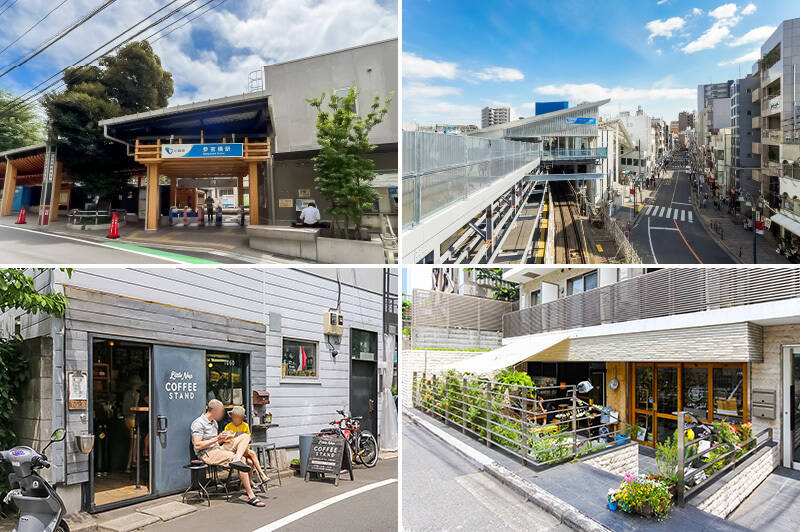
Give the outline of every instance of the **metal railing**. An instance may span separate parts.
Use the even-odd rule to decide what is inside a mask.
[[[683,506],[688,499],[695,495],[707,485],[717,480],[728,470],[734,468],[759,450],[773,441],[773,427],[767,427],[754,434],[750,438],[735,445],[729,442],[714,442],[709,435],[686,441],[685,411],[677,412],[677,434],[676,472],[677,478],[675,499],[678,505]],[[707,442],[708,447],[701,451],[687,453],[686,451],[694,445],[697,450],[702,442]],[[728,449],[712,458],[702,459],[713,452],[717,453],[722,449]],[[765,435],[769,435],[766,440],[759,444],[759,439]],[[722,464],[718,469],[712,469],[717,464]]]
[[[660,270],[581,293],[505,314],[503,318],[503,337],[521,336],[545,332],[674,315],[769,302],[800,297],[800,269],[755,267],[744,269],[714,268],[672,268]]]
[[[110,223],[114,214],[117,214],[119,224],[124,224],[127,216],[127,211],[123,209],[99,210],[88,211],[84,210],[73,209],[68,212],[68,223],[72,225],[97,225]]]
[[[606,146],[601,148],[573,149],[566,149],[544,150],[542,153],[542,158],[549,159],[562,159],[585,158],[606,158],[608,155],[608,150]]]
[[[503,315],[514,310],[514,303],[510,302],[466,295],[418,289],[412,291],[411,347],[420,349],[451,348],[464,341],[464,347],[477,348],[492,348],[501,346],[503,322]]]
[[[540,156],[541,143],[534,143],[425,132],[403,131],[403,174],[402,179],[403,227],[411,227],[426,217],[458,201],[463,200],[480,190],[535,161]]]
[[[602,209],[602,216],[604,228],[612,237],[618,250],[623,254],[625,264],[642,264],[642,260],[629,240],[625,235],[615,220],[610,217],[606,209]]]
[[[441,376],[412,373],[412,404],[414,408],[426,413],[448,425],[460,428],[462,433],[483,441],[489,447],[495,446],[520,459],[523,465],[543,466],[554,465],[596,452],[614,445],[630,442],[631,425],[611,415],[611,410],[592,405],[578,396],[577,387],[573,385],[557,386],[522,386],[452,373]]]
[[[782,173],[782,177],[790,178],[791,179],[800,180],[800,166],[792,164],[783,164]]]

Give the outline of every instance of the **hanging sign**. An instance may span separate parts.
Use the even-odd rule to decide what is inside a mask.
[[[220,143],[216,144],[165,144],[161,145],[161,159],[178,158],[198,158],[221,157],[243,157],[243,144],[239,143]]]
[[[68,409],[73,410],[84,410],[88,408],[88,374],[84,371],[73,371],[68,373]]]
[[[565,122],[569,124],[582,125],[596,125],[598,119],[587,117],[565,117]]]

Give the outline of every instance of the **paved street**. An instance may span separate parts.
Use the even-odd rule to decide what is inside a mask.
[[[766,530],[777,532],[795,532],[799,529],[798,518],[800,514],[800,471],[792,470],[779,466],[728,518],[732,522],[756,530]]]
[[[407,531],[436,530],[527,530],[531,531],[570,530],[553,516],[532,503],[528,503],[521,496],[486,473],[478,472],[477,468],[442,442],[412,423],[403,421],[403,503],[402,528]]]
[[[198,511],[171,521],[159,523],[145,528],[149,532],[195,532],[199,530],[238,531],[253,531],[265,532],[278,529],[283,531],[324,530],[331,532],[374,531],[389,531],[397,529],[397,497],[398,493],[397,474],[397,457],[379,461],[375,468],[369,469],[357,466],[354,472],[355,480],[341,479],[338,488],[331,482],[305,482],[298,477],[284,477],[282,486],[269,489],[267,495],[258,494],[267,507],[258,509],[247,505],[243,494],[229,502],[217,499],[212,501],[211,509],[204,505],[195,505]]]
[[[730,264],[735,262],[715,241],[708,233],[700,221],[692,205],[690,184],[687,173],[678,170],[668,172],[651,205],[644,207],[632,230],[631,240],[639,255],[646,263],[669,264]]]

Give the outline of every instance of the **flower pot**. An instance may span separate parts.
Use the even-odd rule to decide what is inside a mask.
[[[618,502],[609,500],[608,502],[608,506],[610,511],[617,511],[618,509]]]

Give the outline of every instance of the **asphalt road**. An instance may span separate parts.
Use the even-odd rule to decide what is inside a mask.
[[[225,257],[204,252],[172,252],[168,250],[122,244],[115,241],[101,243],[24,228],[0,225],[0,264],[24,264],[28,265],[57,264],[71,265],[78,264],[165,264],[188,263],[211,263],[234,262]]]
[[[556,518],[532,503],[526,502],[523,497],[486,473],[478,471],[476,467],[439,440],[412,423],[405,421],[403,425],[403,450],[402,529],[406,531],[442,531],[465,530],[510,531],[515,530],[538,531],[566,531],[571,529],[560,524]]]
[[[682,171],[669,171],[655,197],[652,206],[645,207],[632,231],[631,241],[644,262],[662,264],[730,264],[734,263],[730,256],[708,235],[691,203],[691,186],[687,174]]]
[[[356,465],[353,482],[346,477],[341,479],[337,488],[332,481],[315,481],[305,482],[298,477],[284,477],[282,486],[271,487],[266,494],[257,494],[266,505],[263,509],[246,505],[246,497],[242,492],[230,501],[213,499],[211,508],[197,504],[198,511],[176,519],[145,527],[146,532],[255,531],[282,530],[287,531],[324,530],[328,532],[397,531],[398,483],[397,467],[398,459],[394,458],[382,459],[372,470]],[[357,493],[347,498],[348,493]]]

